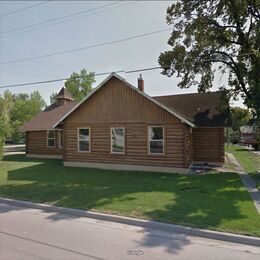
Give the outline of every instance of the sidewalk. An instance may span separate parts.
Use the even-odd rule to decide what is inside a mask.
[[[260,214],[260,192],[256,187],[256,185],[254,181],[249,174],[246,173],[243,168],[236,159],[233,154],[227,153],[227,155],[229,159],[233,164],[234,165],[237,172],[240,176],[242,182],[246,188],[250,195],[252,199],[259,214]]]
[[[100,213],[75,209],[60,207],[53,206],[49,205],[16,200],[4,198],[0,198],[0,204],[2,204],[25,208],[39,209],[45,212],[53,212],[59,214],[64,214],[72,216],[90,218],[98,220],[113,222],[123,224],[140,227],[154,229],[154,230],[165,231],[172,233],[183,234],[191,236],[217,240],[242,244],[254,246],[260,246],[260,238],[229,233],[214,231],[203,229],[188,227],[177,225],[157,222],[140,219]]]

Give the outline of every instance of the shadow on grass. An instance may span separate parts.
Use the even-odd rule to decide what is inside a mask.
[[[257,222],[254,215],[247,214],[247,208],[254,210],[250,197],[242,186],[238,175],[232,173],[206,174],[202,176],[193,176],[174,174],[157,173],[125,172],[95,169],[63,167],[61,161],[55,160],[26,159],[22,156],[17,155],[5,156],[4,161],[22,163],[21,167],[13,169],[8,170],[7,184],[3,185],[0,190],[0,196],[43,203],[54,204],[59,206],[104,212],[165,222],[210,229],[229,229],[223,223],[232,223],[234,229],[243,233],[253,234],[256,227],[252,224],[253,220]],[[162,245],[172,252],[180,250],[182,246],[189,244],[188,240],[184,238],[178,242],[167,239],[155,239],[150,230],[146,230],[147,234],[141,245],[154,246]],[[72,216],[55,213],[48,216],[52,221],[69,218],[76,218]],[[245,209],[241,211],[240,205],[246,203]],[[239,230],[241,221],[245,229]],[[251,230],[247,229],[251,224]]]

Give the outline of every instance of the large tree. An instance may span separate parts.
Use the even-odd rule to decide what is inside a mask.
[[[69,90],[73,97],[78,101],[82,100],[92,89],[93,82],[94,84],[95,82],[95,74],[92,72],[88,73],[85,69],[81,69],[80,73],[73,72],[70,77],[65,83],[65,87]]]
[[[0,160],[2,159],[3,155],[3,148],[6,137],[11,134],[10,119],[10,111],[12,110],[14,102],[13,96],[11,92],[10,91],[6,91],[2,94],[4,95],[0,95]]]
[[[46,104],[44,100],[40,94],[39,91],[35,91],[30,94],[30,95],[22,93],[15,95],[14,96],[14,103],[12,108],[10,112],[10,116],[11,134],[12,138],[14,141],[18,141],[23,137],[23,133],[21,133],[19,129],[24,123],[28,121],[38,113],[45,108]]]
[[[14,105],[14,96],[10,91],[6,90],[3,94],[4,95],[0,95],[0,121],[1,127],[0,134],[2,141],[4,141],[6,137],[11,135],[11,126],[10,115]]]
[[[18,141],[24,136],[20,131],[20,127],[27,121],[28,121],[45,107],[46,105],[42,97],[38,91],[35,91],[29,95],[23,93],[17,94],[13,94],[9,91],[5,91],[3,95],[0,95],[0,143],[7,138],[5,137],[11,137],[14,141]]]
[[[167,43],[172,47],[160,55],[159,62],[163,69],[163,74],[169,76],[176,75],[181,78],[179,85],[182,88],[188,88],[192,85],[197,85],[199,91],[206,91],[211,88],[214,79],[216,70],[222,73],[228,73],[228,85],[219,87],[232,97],[236,97],[241,95],[245,103],[252,111],[256,119],[260,120],[260,0],[184,0],[180,0],[173,3],[167,10],[166,22],[174,28]]]
[[[57,92],[53,92],[50,96],[50,104],[54,104],[56,101],[55,97],[56,97],[58,93]]]
[[[232,123],[232,128],[234,131],[238,131],[240,127],[246,125],[250,124],[251,120],[251,115],[249,110],[239,107],[231,107],[230,112],[231,110],[231,114],[233,125]]]

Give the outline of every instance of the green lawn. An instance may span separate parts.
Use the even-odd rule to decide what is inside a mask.
[[[239,162],[246,172],[250,174],[256,183],[256,184],[259,190],[260,188],[260,155],[258,155],[240,146],[236,145],[229,145],[227,149],[226,147],[226,151],[233,154]]]
[[[51,160],[25,159],[23,155],[6,155],[4,161],[0,162],[0,196],[51,204],[68,207],[85,209],[153,220],[224,231],[260,236],[260,216],[257,212],[247,192],[241,183],[238,175],[234,173],[221,173],[192,176],[173,174],[130,172],[126,172],[92,169],[63,167],[60,160]]]

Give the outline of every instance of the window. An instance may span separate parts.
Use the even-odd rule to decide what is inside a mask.
[[[50,149],[51,148],[55,147],[55,132],[54,130],[51,130],[47,131],[47,145]]]
[[[90,128],[82,128],[78,129],[78,151],[85,152],[90,152]]]
[[[60,130],[59,133],[59,148],[63,148],[64,142],[63,134],[63,130]]]
[[[164,152],[164,128],[160,126],[152,126],[154,127],[149,127],[149,144],[148,142],[149,148],[149,154],[163,154]]]
[[[124,145],[125,147],[124,140],[124,128],[120,127],[122,128],[111,128],[111,153],[124,153]]]

